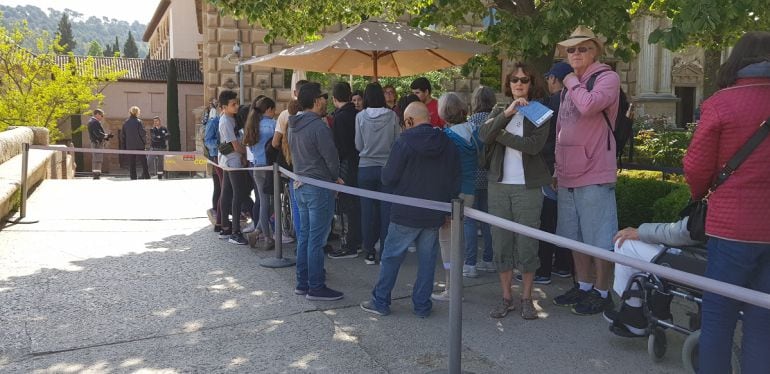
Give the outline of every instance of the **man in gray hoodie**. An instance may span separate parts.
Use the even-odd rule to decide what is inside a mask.
[[[300,218],[300,229],[297,235],[297,283],[294,294],[303,295],[310,300],[340,300],[344,293],[327,288],[325,283],[323,246],[329,233],[334,212],[334,192],[314,185],[295,181],[295,189]],[[301,176],[328,182],[344,183],[339,177],[339,160],[332,133],[321,116],[324,112],[327,104],[328,94],[321,92],[320,84],[312,82],[304,85],[299,90],[298,99],[302,112],[290,117],[288,128],[288,140],[294,167],[294,173]]]

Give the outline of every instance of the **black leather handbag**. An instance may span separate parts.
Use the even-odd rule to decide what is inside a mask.
[[[684,211],[688,218],[687,228],[692,239],[698,241],[705,242],[707,238],[705,230],[708,205],[708,200],[715,190],[729,178],[749,155],[767,136],[770,131],[770,117],[762,123],[757,131],[752,136],[727,163],[720,172],[704,197],[699,200],[690,202]]]

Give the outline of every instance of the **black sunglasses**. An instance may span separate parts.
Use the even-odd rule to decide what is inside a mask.
[[[591,47],[587,47],[583,46],[581,47],[569,47],[566,49],[567,53],[572,54],[576,52],[585,53],[589,50],[594,49]]]
[[[511,77],[510,79],[510,83],[516,83],[521,82],[522,84],[526,84],[530,83],[530,78],[528,77]]]

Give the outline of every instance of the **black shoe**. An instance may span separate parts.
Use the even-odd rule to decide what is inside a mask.
[[[551,273],[551,274],[561,278],[567,278],[572,277],[572,273],[568,270],[553,270]]]
[[[365,258],[365,263],[368,265],[375,265],[377,262],[376,258],[376,254],[373,252],[369,253],[368,253]]]
[[[546,277],[537,275],[535,275],[533,282],[535,284],[547,285],[552,283],[550,282],[552,282],[550,277]],[[515,279],[520,282],[523,282],[523,277],[521,274],[517,274],[516,276],[515,274]]]
[[[218,237],[218,238],[224,240],[228,240],[232,234],[232,233],[231,229],[220,229]]]
[[[588,292],[581,290],[577,284],[563,295],[558,296],[553,299],[553,304],[560,306],[573,306],[577,304],[584,298],[585,298]]]
[[[341,259],[354,258],[358,256],[358,254],[356,250],[351,251],[343,248],[332,253],[329,253],[327,256],[332,259]]]
[[[237,233],[233,233],[229,238],[228,242],[233,244],[240,245],[247,245],[248,243],[247,239],[244,237],[242,233],[238,232]]]
[[[597,290],[593,289],[588,291],[586,296],[572,308],[572,313],[579,315],[592,315],[611,310],[614,306],[611,295],[609,292],[606,298],[602,298]]]
[[[306,300],[325,301],[341,300],[345,295],[341,292],[333,290],[327,287],[324,287],[316,289],[310,289],[305,296]]]
[[[642,337],[647,336],[648,321],[643,311],[642,307],[633,307],[623,302],[619,312],[614,310],[603,311],[603,315],[605,319],[611,322],[610,331],[617,335],[625,337]]]

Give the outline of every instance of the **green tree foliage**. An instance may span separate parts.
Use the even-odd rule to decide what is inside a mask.
[[[135,35],[143,35],[146,29],[146,25],[136,21],[130,22],[105,17],[87,16],[69,9],[62,11],[51,8],[44,10],[32,5],[18,6],[0,5],[0,12],[4,13],[5,17],[1,24],[10,28],[14,23],[26,20],[30,28],[35,31],[46,31],[50,34],[56,33],[58,24],[63,14],[67,12],[72,29],[73,36],[77,45],[72,51],[77,55],[86,55],[90,41],[95,40],[104,46],[111,45],[115,35],[125,35],[130,31]],[[139,51],[139,57],[147,56],[148,43],[136,40]],[[107,56],[111,57],[115,54],[110,52]],[[32,45],[24,44],[28,48],[32,48]]]
[[[174,151],[181,151],[181,137],[179,119],[178,87],[177,82],[177,72],[175,60],[171,59],[168,64],[167,83],[167,121],[166,125],[169,130],[169,150]]]
[[[86,112],[93,102],[101,102],[103,98],[101,91],[108,82],[115,81],[126,72],[104,68],[97,68],[90,56],[83,64],[65,56],[57,56],[61,51],[58,38],[52,39],[50,34],[32,32],[24,22],[10,29],[0,26],[0,105],[0,132],[10,125],[23,126],[38,126],[48,128],[53,142],[61,135],[57,126],[57,121],[67,116]],[[21,47],[21,42],[33,40],[36,48],[29,50]]]
[[[112,48],[114,58],[115,57],[119,57],[121,56],[120,49],[119,41],[117,36],[115,36],[115,41]]]
[[[103,55],[103,56],[108,57],[113,57],[114,54],[112,49],[112,45],[110,44],[109,44],[104,48]]]
[[[670,27],[660,28],[651,33],[648,40],[651,43],[661,43],[666,49],[677,50],[694,44],[705,49],[704,73],[704,96],[707,97],[717,90],[716,77],[720,63],[721,52],[736,42],[744,32],[770,29],[770,4],[765,0],[733,0],[729,1],[715,0],[636,0],[631,10],[633,14],[649,14],[668,17],[671,21]]]
[[[478,21],[493,13],[497,23],[478,35],[479,40],[493,46],[499,52],[508,56],[533,62],[542,69],[550,65],[554,54],[555,43],[563,39],[579,24],[587,25],[607,38],[607,45],[619,59],[628,60],[638,51],[638,44],[630,40],[630,2],[621,0],[520,0],[515,2],[508,0],[487,0],[494,10],[485,7],[482,1],[474,0],[359,0],[352,2],[333,0],[305,0],[292,2],[293,12],[285,11],[285,1],[279,0],[208,0],[224,14],[246,19],[253,24],[258,23],[267,30],[266,42],[278,37],[286,38],[290,42],[298,42],[318,37],[317,32],[324,27],[338,23],[354,24],[368,17],[376,17],[393,20],[407,13],[415,16],[413,23],[426,27],[430,25],[455,25],[467,23],[469,18]]]
[[[102,48],[98,41],[94,40],[89,43],[89,47],[87,55],[92,56],[102,56],[103,52]]]
[[[129,58],[138,58],[138,50],[137,45],[133,37],[131,32],[129,30],[128,37],[124,43],[123,52],[123,56]]]
[[[77,44],[74,39],[71,25],[69,21],[68,14],[64,13],[62,16],[58,25],[57,34],[59,44],[62,48],[62,52],[67,53],[72,51],[76,48]]]

